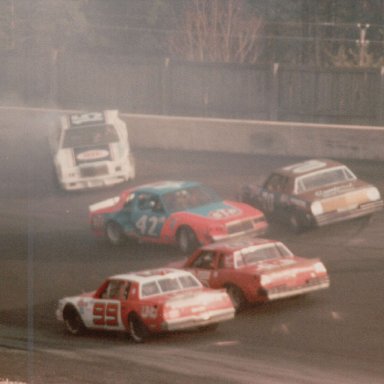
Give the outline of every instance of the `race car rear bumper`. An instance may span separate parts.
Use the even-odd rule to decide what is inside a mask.
[[[172,331],[206,326],[212,324],[234,319],[235,313],[234,308],[229,308],[220,310],[206,312],[199,314],[187,317],[178,318],[178,319],[167,320],[162,323],[162,329],[168,331]]]
[[[322,226],[338,222],[357,218],[370,215],[379,211],[383,209],[384,205],[383,200],[372,202],[364,204],[356,208],[352,209],[348,209],[335,211],[327,213],[314,217],[314,221],[316,226]]]

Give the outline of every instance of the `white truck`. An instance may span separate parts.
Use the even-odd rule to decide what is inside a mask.
[[[130,149],[126,124],[119,116],[117,110],[106,110],[101,112],[75,113],[61,116],[59,125],[51,133],[49,140],[55,169],[59,185],[65,190],[75,190],[112,185],[135,178],[135,161]]]

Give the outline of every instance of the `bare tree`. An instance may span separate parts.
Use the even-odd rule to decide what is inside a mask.
[[[186,7],[181,21],[180,30],[172,34],[169,40],[169,50],[171,55],[192,61],[256,63],[261,51],[260,36],[262,32],[263,23],[252,8],[248,7],[245,0],[192,0],[191,4]]]

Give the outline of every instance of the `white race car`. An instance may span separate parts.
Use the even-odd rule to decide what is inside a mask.
[[[112,185],[135,178],[135,166],[128,139],[128,134],[125,122],[119,118],[117,110],[106,110],[102,112],[78,113],[61,116],[59,125],[51,133],[49,140],[58,181],[61,187],[66,190],[74,190]]]

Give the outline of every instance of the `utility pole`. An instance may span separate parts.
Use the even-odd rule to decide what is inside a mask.
[[[360,31],[360,35],[359,40],[356,41],[357,44],[359,48],[359,66],[363,66],[366,64],[367,52],[367,48],[369,44],[369,40],[366,39],[366,35],[367,31],[370,26],[370,24],[362,24],[358,23],[357,26],[358,27]]]

